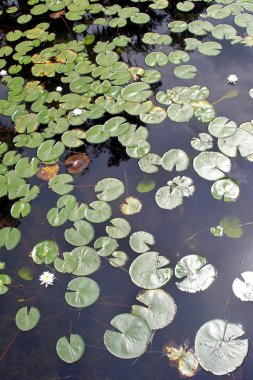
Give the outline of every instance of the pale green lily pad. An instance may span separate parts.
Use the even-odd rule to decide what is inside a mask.
[[[122,218],[115,218],[110,221],[112,225],[113,226],[106,226],[106,231],[108,235],[112,238],[117,239],[126,238],[124,237],[128,236],[131,231],[131,227],[128,221]]]
[[[73,189],[73,184],[72,186],[73,178],[70,174],[59,174],[50,180],[48,183],[49,188],[56,193],[60,195],[63,195],[68,193],[72,191]]]
[[[76,248],[70,252],[70,256],[76,260],[77,264],[76,268],[71,273],[77,276],[86,276],[97,271],[99,268],[101,264],[101,260],[99,256],[95,250],[87,246],[82,246]]]
[[[186,170],[189,165],[189,160],[188,156],[183,150],[179,149],[171,149],[162,156],[162,162],[161,160],[162,167],[166,170],[171,171],[175,168],[177,171],[181,171]]]
[[[97,250],[97,254],[102,257],[111,255],[117,248],[118,246],[117,240],[107,236],[103,236],[99,238],[94,242],[94,248]]]
[[[240,274],[242,275],[243,280],[239,279],[241,278],[237,278],[233,281],[232,288],[232,289],[236,297],[237,297],[242,301],[248,301],[252,302],[253,300],[253,272],[251,271],[247,271]]]
[[[97,182],[97,183],[94,189],[97,194],[97,198],[102,201],[112,201],[120,197],[124,192],[124,184],[119,180],[115,178],[106,178]]]
[[[139,182],[136,188],[136,190],[140,193],[145,193],[153,190],[156,184],[155,181],[146,179],[147,180],[143,180]]]
[[[112,257],[109,258],[109,261],[110,265],[117,268],[122,267],[125,265],[128,260],[128,257],[126,253],[122,251],[115,251],[112,253]]]
[[[137,253],[143,253],[149,251],[150,248],[149,245],[154,245],[155,243],[155,239],[153,235],[147,232],[143,231],[136,231],[138,232],[134,232],[130,237],[129,242],[131,249]]]
[[[89,278],[85,277],[78,277],[80,278],[75,278],[68,283],[67,291],[65,294],[65,299],[68,304],[73,307],[80,308],[89,306],[94,303],[98,299],[100,291],[98,284],[93,280]]]
[[[161,52],[151,52],[146,56],[145,61],[146,65],[150,67],[161,66],[165,66],[168,62],[168,57],[165,53]]]
[[[209,149],[212,149],[213,145],[213,138],[207,133],[199,133],[198,137],[194,137],[191,141],[191,146],[195,149],[199,151],[205,151]]]
[[[186,122],[190,120],[193,117],[194,113],[194,109],[190,104],[186,103],[181,105],[182,104],[175,104],[173,103],[168,107],[167,112],[168,117],[173,121],[178,122]]]
[[[75,362],[79,360],[82,356],[84,352],[85,346],[84,342],[80,335],[75,334],[71,334],[69,340],[65,337],[65,336],[58,339],[56,346],[56,350],[59,357],[65,362],[70,364]]]
[[[216,56],[220,54],[222,49],[222,45],[216,42],[210,41],[206,42],[204,42],[198,46],[198,51],[203,54],[209,56]]]
[[[174,75],[179,78],[184,79],[191,79],[195,77],[197,73],[197,69],[195,66],[191,65],[179,65],[181,66],[177,66],[174,70]]]
[[[175,303],[172,297],[166,292],[160,289],[156,289],[150,290],[143,291],[138,294],[136,298],[139,302],[143,303],[146,306],[133,305],[131,311],[133,314],[138,316],[144,319],[152,330],[160,329],[165,327],[170,324],[173,320],[175,316],[177,308]]]
[[[158,167],[155,165],[161,165],[162,161],[161,162],[161,158],[159,155],[151,153],[150,153],[145,156],[141,158],[138,162],[138,164],[141,170],[146,173],[154,173],[158,171]]]
[[[229,119],[225,117],[218,117],[216,118],[210,122],[208,127],[209,133],[218,138],[226,138],[231,136],[235,134],[237,130],[237,126],[235,122],[233,121],[229,121]]]
[[[72,245],[77,247],[86,245],[90,243],[93,240],[94,236],[94,229],[92,225],[88,222],[83,220],[81,220],[74,223],[74,228],[72,228],[66,229],[64,234],[66,241]]]
[[[130,359],[138,357],[146,351],[152,335],[151,331],[147,323],[141,318],[132,314],[128,313],[124,313],[116,316],[111,320],[110,324],[120,332],[116,331],[106,330],[104,337],[104,342],[105,346],[113,355],[122,359]]]
[[[158,252],[150,251],[142,254],[135,259],[132,263],[129,269],[129,272],[131,279],[136,285],[145,289],[156,289],[161,287],[165,285],[170,279],[172,275],[172,269],[167,266],[170,262],[167,258],[163,256],[159,256]]]
[[[121,95],[124,100],[130,102],[137,103],[146,101],[152,94],[152,90],[150,90],[150,85],[142,82],[137,82],[139,83],[132,83],[123,88],[121,92]]]
[[[239,218],[235,216],[229,215],[227,215],[227,216],[221,219],[219,223],[219,224],[223,229],[224,234],[229,237],[232,238],[239,238],[242,236],[244,232],[241,226],[241,222]]]
[[[64,152],[65,148],[64,144],[61,142],[57,142],[54,140],[47,140],[41,144],[37,151],[37,157],[43,162],[48,162],[52,163],[52,162],[57,160]]]
[[[38,309],[34,307],[31,307],[29,312],[27,307],[23,307],[17,312],[15,320],[17,327],[22,331],[28,331],[34,328],[37,324],[40,318],[40,313]]]
[[[220,200],[223,198],[225,202],[233,202],[238,198],[240,191],[239,185],[238,184],[234,179],[230,178],[223,178],[225,179],[220,179],[218,180],[212,185],[211,190],[212,196],[217,199]]]
[[[203,178],[209,180],[215,181],[224,177],[224,173],[228,173],[231,168],[231,163],[230,159],[223,154],[218,152],[202,152],[194,158],[193,162],[193,166],[196,172]]]
[[[94,201],[89,204],[89,208],[85,208],[85,218],[89,221],[93,223],[101,223],[107,220],[111,217],[112,213],[111,207],[108,203],[101,201]]]
[[[205,370],[217,375],[226,375],[236,370],[243,362],[248,352],[249,343],[247,339],[237,339],[246,333],[239,324],[232,323],[219,319],[215,319],[205,323],[205,324],[201,326],[196,335],[195,340],[195,353],[200,364]]]
[[[231,136],[224,138],[222,138],[218,139],[218,146],[221,152],[225,154],[230,157],[235,157],[237,156],[237,152],[238,150],[240,154],[243,158],[244,157],[250,156],[253,152],[253,134],[248,132],[245,130],[241,128],[237,128],[236,132]]]
[[[183,280],[180,282],[176,282],[177,287],[182,291],[193,293],[195,293],[199,291],[203,291],[210,287],[213,282],[214,282],[217,275],[216,270],[213,265],[207,263],[207,261],[204,257],[197,255],[192,254],[184,257],[178,262],[175,268],[175,276]]]

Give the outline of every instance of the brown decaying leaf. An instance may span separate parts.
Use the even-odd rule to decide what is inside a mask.
[[[86,169],[89,165],[91,161],[88,155],[84,153],[75,153],[77,154],[73,154],[64,160],[64,165],[68,166],[67,169],[68,173],[70,174],[74,174],[79,173]]]
[[[170,341],[164,346],[163,351],[170,361],[171,366],[177,367],[180,375],[180,377],[187,378],[194,376],[197,372],[199,368],[199,364],[193,349],[189,349],[188,345],[189,343],[187,339],[183,345],[178,346],[172,341]]]
[[[60,16],[66,13],[65,12],[64,10],[59,10],[61,11],[50,13],[49,16],[50,18],[55,19],[62,17]]]
[[[48,181],[55,177],[58,173],[59,169],[59,165],[58,164],[54,164],[52,165],[45,165],[41,166],[38,172],[37,173],[37,177],[43,180]]]

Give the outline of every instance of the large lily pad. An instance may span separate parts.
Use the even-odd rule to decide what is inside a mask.
[[[211,372],[216,375],[225,375],[231,373],[242,364],[248,352],[249,343],[247,339],[237,339],[246,333],[239,324],[232,323],[219,319],[215,319],[205,323],[205,324],[201,326],[196,335],[195,340],[195,351],[200,365],[206,370]]]
[[[180,260],[177,264],[175,268],[175,277],[184,279],[180,282],[176,282],[177,287],[181,290],[192,293],[205,290],[213,283],[216,277],[216,270],[213,265],[207,263],[207,261],[204,257],[197,255],[187,255]]]
[[[137,315],[144,319],[152,330],[160,329],[166,326],[172,322],[175,316],[176,312],[176,305],[173,299],[169,294],[159,288],[154,290],[149,290],[143,291],[138,294],[136,298],[139,302],[143,303],[146,306],[134,305],[133,304],[131,312],[135,315]]]
[[[151,338],[152,333],[148,325],[141,317],[129,313],[126,313],[115,316],[111,321],[111,325],[120,332],[116,331],[106,330],[104,337],[104,343],[107,349],[115,356],[124,359],[130,359],[138,357],[143,354],[146,350]]]
[[[159,256],[159,252],[149,251],[138,256],[132,263],[130,267],[129,272],[132,280],[136,285],[145,289],[156,289],[161,287],[165,285],[170,279],[172,275],[172,269],[167,266],[170,262],[167,258],[163,256]]]
[[[229,158],[223,154],[218,152],[202,152],[194,158],[193,162],[193,166],[196,172],[202,177],[208,180],[214,181],[220,179],[224,177],[224,173],[228,173],[231,168],[231,162]]]
[[[81,308],[89,306],[94,303],[98,299],[100,291],[98,284],[93,280],[89,278],[85,277],[78,277],[80,278],[75,278],[68,283],[68,287],[65,296],[66,301],[69,305],[77,308]]]

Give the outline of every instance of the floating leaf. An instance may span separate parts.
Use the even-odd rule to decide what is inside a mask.
[[[107,329],[104,335],[104,343],[106,348],[115,356],[124,359],[130,359],[141,356],[146,350],[151,338],[151,331],[149,327],[145,321],[141,318],[132,314],[128,313],[118,315],[111,320],[110,324],[120,332],[108,330]]]
[[[118,267],[123,267],[126,263],[128,259],[128,257],[126,253],[122,251],[114,251],[111,258],[109,258],[109,262],[112,266],[117,268]]]
[[[23,266],[19,268],[17,272],[19,276],[20,277],[26,281],[32,281],[34,275],[32,269],[29,267]]]
[[[73,274],[77,276],[85,276],[95,272],[99,269],[101,262],[100,258],[96,251],[93,249],[87,246],[81,246],[83,247],[78,247],[73,250],[70,252],[70,256],[76,260],[77,264],[76,268],[72,271]]]
[[[124,192],[124,184],[119,180],[115,178],[105,178],[105,179],[98,181],[94,189],[94,191],[100,194],[97,194],[97,198],[102,201],[111,201],[116,199],[121,196]]]
[[[198,137],[194,137],[191,141],[191,146],[195,149],[199,151],[206,151],[207,149],[211,149],[213,146],[213,139],[209,134],[205,133],[199,133]]]
[[[193,162],[193,166],[196,172],[202,177],[208,180],[216,181],[224,177],[224,173],[228,173],[231,168],[231,163],[230,159],[223,154],[218,152],[202,152],[194,158]]]
[[[212,185],[211,190],[212,196],[217,199],[220,200],[223,198],[225,202],[233,202],[238,198],[240,191],[238,184],[234,179],[230,178],[225,178],[223,179],[218,180]]]
[[[141,254],[132,263],[130,267],[129,272],[131,279],[136,285],[145,289],[156,289],[161,287],[165,285],[170,279],[172,275],[172,268],[166,267],[170,262],[167,258],[163,256],[159,256],[159,253],[152,251]]]
[[[237,297],[243,301],[253,301],[253,272],[252,271],[248,271],[241,273],[243,280],[243,282],[241,279],[237,278],[233,281],[232,288],[233,291],[236,297]]]
[[[44,142],[43,142],[38,149],[37,154],[38,158],[43,162],[49,162],[51,163],[59,158],[64,152],[65,148],[64,144],[60,141],[56,142],[53,140],[48,140]]]
[[[218,117],[211,121],[208,127],[209,132],[214,136],[218,138],[224,138],[229,137],[235,134],[237,127],[236,123],[232,121],[229,121],[229,119],[225,117]]]
[[[11,250],[15,248],[19,242],[21,238],[21,234],[19,230],[17,228],[11,227],[5,227],[0,230],[0,247],[1,247],[5,246],[7,250]]]
[[[59,248],[56,242],[52,240],[43,240],[36,244],[33,249],[31,253],[33,261],[37,264],[41,264],[43,263],[47,264],[51,264],[56,258],[59,254]]]
[[[0,295],[6,294],[9,289],[8,286],[5,285],[10,285],[12,281],[10,276],[9,276],[5,274],[0,274]]]
[[[136,188],[137,191],[141,193],[145,193],[153,190],[155,186],[155,181],[151,180],[143,180],[139,182]]]
[[[94,235],[94,229],[92,225],[88,222],[83,220],[78,221],[74,223],[74,228],[72,228],[66,229],[64,235],[67,242],[74,246],[83,246],[89,244],[92,239],[93,241]]]
[[[34,307],[31,307],[29,312],[27,307],[23,307],[17,312],[15,320],[17,327],[22,331],[28,331],[34,328],[37,324],[40,318],[40,313],[38,309]]]
[[[113,238],[118,239],[125,238],[130,233],[131,229],[131,227],[128,221],[122,218],[115,218],[110,221],[112,225],[113,226],[106,226],[106,231],[109,236]]]
[[[203,291],[210,287],[214,281],[216,277],[216,271],[213,265],[207,264],[207,260],[201,256],[192,254],[184,257],[178,262],[175,268],[175,277],[184,279],[180,282],[176,282],[177,287],[181,290],[187,292],[194,293],[198,291]]]
[[[146,306],[133,305],[131,311],[134,315],[138,315],[146,321],[149,326],[151,330],[154,330],[163,328],[172,322],[175,316],[176,312],[176,305],[173,299],[169,294],[159,288],[154,290],[149,290],[143,291],[138,294],[136,298],[140,302]]]
[[[88,155],[84,153],[75,153],[71,155],[64,160],[64,165],[68,166],[67,167],[67,170],[69,174],[74,174],[79,173],[85,170],[89,165],[91,161]]]
[[[171,149],[162,156],[162,163],[161,161],[162,167],[166,170],[171,171],[175,168],[177,171],[181,171],[186,170],[189,164],[189,159],[187,155],[183,150],[177,149]]]
[[[37,177],[41,179],[46,181],[50,181],[53,178],[57,176],[59,170],[59,166],[58,164],[55,164],[51,165],[42,165],[37,173]]]
[[[102,236],[95,241],[94,246],[95,249],[98,250],[97,252],[99,256],[108,256],[110,255],[117,249],[118,245],[117,240],[107,236]]]
[[[69,174],[59,174],[50,180],[48,183],[49,188],[56,193],[62,195],[66,194],[72,191],[73,189],[73,185],[70,183],[73,182],[73,177]]]
[[[89,278],[85,277],[78,277],[80,278],[75,278],[68,283],[67,292],[65,293],[65,297],[66,301],[69,305],[77,308],[81,308],[89,306],[94,303],[98,299],[100,291],[98,284],[93,280]]]
[[[82,356],[84,352],[85,346],[84,342],[80,335],[75,334],[71,334],[69,340],[65,337],[61,337],[57,342],[56,346],[56,350],[59,357],[65,362],[70,364],[75,362],[79,360]]]
[[[206,370],[211,372],[216,375],[225,375],[231,373],[242,364],[248,352],[248,348],[249,344],[248,339],[239,339],[245,332],[241,326],[237,324],[228,322],[218,319],[214,319],[203,324],[198,331],[195,338],[195,351],[200,365]]]
[[[199,364],[195,354],[193,350],[187,348],[186,344],[179,346],[180,347],[174,345],[173,342],[168,342],[164,347],[163,351],[169,359],[173,366],[176,365],[180,374],[180,376],[188,378],[194,376],[198,370]]]
[[[152,94],[152,92],[150,89],[150,85],[142,82],[137,82],[139,83],[133,83],[128,85],[121,91],[121,95],[124,100],[130,102],[136,103],[143,102],[149,98]]]
[[[138,198],[131,196],[130,196],[125,199],[125,202],[127,203],[122,203],[120,206],[120,211],[125,215],[132,215],[140,212],[142,208],[142,204]]]
[[[143,253],[149,251],[150,248],[149,245],[154,245],[155,243],[155,239],[153,235],[147,232],[143,231],[139,231],[135,232],[130,236],[129,243],[132,250],[138,253]]]
[[[232,238],[240,238],[243,234],[244,232],[241,226],[241,222],[239,218],[238,218],[235,216],[229,215],[221,219],[219,224],[223,229],[224,234],[229,237]]]

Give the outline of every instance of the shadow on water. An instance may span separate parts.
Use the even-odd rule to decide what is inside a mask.
[[[38,280],[41,270],[34,264],[29,255],[34,245],[40,240],[51,238],[58,242],[61,253],[70,250],[70,246],[63,238],[64,230],[72,224],[68,223],[63,227],[51,228],[46,221],[46,214],[49,208],[54,207],[57,196],[48,190],[46,184],[42,186],[40,200],[33,202],[33,212],[23,220],[14,220],[9,213],[10,206],[5,198],[0,201],[0,222],[2,226],[19,225],[23,238],[21,244],[12,252],[1,251],[1,261],[8,261],[13,280],[12,288],[7,297],[1,299],[0,330],[1,334],[0,351],[0,362],[1,380],[62,380],[66,379],[75,380],[178,380],[179,376],[176,368],[170,368],[168,359],[162,355],[162,347],[170,339],[179,345],[188,338],[192,347],[197,330],[204,322],[218,317],[242,324],[250,341],[253,337],[251,303],[243,303],[235,298],[231,289],[232,281],[242,272],[253,269],[253,225],[245,226],[243,235],[239,240],[226,237],[216,238],[209,233],[209,227],[218,225],[220,220],[228,214],[238,216],[242,223],[253,221],[252,196],[253,178],[250,163],[238,158],[235,162],[232,175],[240,185],[241,195],[235,204],[227,204],[216,201],[210,194],[210,183],[198,177],[190,168],[188,174],[194,181],[196,189],[194,196],[184,202],[183,206],[169,212],[158,208],[154,199],[155,191],[175,176],[174,172],[165,175],[161,171],[150,176],[140,172],[136,160],[129,159],[123,147],[113,139],[96,146],[87,145],[77,150],[87,152],[93,161],[84,173],[75,175],[76,186],[74,193],[79,200],[87,203],[96,199],[92,189],[81,185],[94,185],[98,180],[107,176],[127,181],[128,193],[141,198],[143,205],[143,212],[129,218],[133,231],[143,230],[151,232],[156,238],[155,250],[170,259],[173,267],[183,255],[195,253],[204,256],[217,268],[218,276],[214,284],[206,291],[200,294],[186,294],[177,289],[174,279],[163,288],[175,299],[178,311],[173,323],[155,334],[147,353],[136,360],[121,360],[113,356],[104,348],[103,335],[106,329],[110,327],[110,320],[117,314],[129,312],[139,290],[131,281],[127,269],[113,268],[105,259],[100,270],[91,276],[100,285],[101,293],[99,301],[86,309],[73,309],[65,303],[64,294],[69,280],[57,273],[55,286],[48,288],[40,287]],[[226,116],[239,123],[252,118],[252,100],[248,100],[249,79],[252,51],[227,44],[219,57],[200,57],[193,53],[190,60],[198,65],[198,76],[191,82],[176,79],[167,67],[161,69],[163,81],[159,85],[159,90],[179,85],[205,84],[210,90],[210,98],[213,103],[230,89],[226,82],[227,74],[236,72],[240,79],[238,85],[239,97],[217,103],[217,114]],[[203,130],[203,125],[196,120],[181,125],[168,121],[156,127],[148,127],[152,151],[162,154],[171,148],[180,148],[186,151],[191,159],[195,156],[189,140]],[[70,332],[78,333],[83,337],[86,344],[84,357],[74,365],[63,364],[58,358],[55,349],[56,340]],[[41,310],[41,320],[36,329],[25,333],[18,333],[14,321],[17,311],[25,300]],[[171,2],[169,15],[162,11],[156,13],[149,25],[140,29],[141,34],[148,30],[166,33],[167,23],[175,18],[190,21],[198,18],[198,12],[186,16],[174,12],[175,4]],[[122,52],[123,59],[133,65],[144,65],[144,55],[153,49],[140,43],[139,35],[135,34],[130,48]],[[228,378],[234,380],[252,380],[253,356],[251,349],[243,366]],[[150,177],[156,181],[156,189],[140,196],[135,189],[139,181]],[[9,131],[0,127],[0,140],[12,139],[11,120],[2,118],[1,122]],[[21,266],[30,266],[34,275],[30,282],[21,279],[16,273]],[[103,41],[111,38],[111,30],[90,26]],[[195,380],[214,380],[215,376],[202,370],[195,375]],[[184,35],[178,37],[175,44],[166,48],[166,53],[183,47]],[[137,256],[129,250],[127,242],[123,241],[119,248],[128,253],[130,262]],[[119,200],[113,203],[113,215],[120,217]],[[96,237],[105,232],[106,223],[96,226]],[[121,30],[132,36],[133,31]],[[67,172],[63,164],[60,172]],[[34,177],[33,183],[42,183]],[[7,96],[4,89],[2,97]]]

